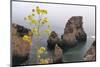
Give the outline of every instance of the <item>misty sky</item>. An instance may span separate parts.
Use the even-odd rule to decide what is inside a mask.
[[[23,2],[14,2],[13,0],[12,5],[12,22],[15,23],[28,27],[29,27],[28,23],[24,20],[24,17],[30,14],[33,8],[35,8],[37,6],[41,7],[39,8],[47,9],[48,11],[47,18],[48,16],[49,22],[53,28],[56,27],[56,28],[59,27],[59,28],[64,29],[66,23],[69,18],[73,16],[83,16],[83,25],[84,29],[88,36],[90,33],[93,37],[95,34],[95,7],[91,6],[84,6],[72,5],[54,4],[41,3],[37,3]],[[61,31],[63,34],[63,30]]]

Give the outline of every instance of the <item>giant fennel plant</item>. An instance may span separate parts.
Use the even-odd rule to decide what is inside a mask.
[[[24,21],[25,19],[30,25],[31,27],[32,25],[31,29],[31,33],[34,35],[32,36],[37,38],[36,51],[37,49],[36,53],[37,57],[37,61],[39,64],[43,64],[48,63],[47,59],[41,58],[41,55],[46,53],[47,52],[45,47],[41,47],[40,39],[41,41],[40,37],[43,36],[41,34],[45,33],[49,36],[51,32],[51,28],[50,24],[48,20],[48,17],[45,16],[49,13],[48,12],[46,9],[43,9],[38,6],[36,6],[35,10],[33,7],[32,11],[28,16],[24,17]],[[31,42],[29,37],[26,35],[24,35],[23,38],[23,40],[25,40],[29,42],[30,42],[31,45],[33,43]],[[44,26],[47,26],[45,30],[44,28],[43,30],[40,28]],[[36,15],[38,17],[36,20]]]

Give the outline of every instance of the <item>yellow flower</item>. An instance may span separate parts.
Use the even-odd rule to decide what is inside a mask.
[[[44,47],[40,47],[38,50],[38,54],[43,54],[44,53],[46,49]]]
[[[37,32],[39,30],[37,28],[33,28],[32,31],[33,32]]]
[[[38,35],[38,29],[37,28],[33,28],[32,31],[33,34]]]
[[[37,24],[37,21],[34,19],[32,19],[31,22],[33,24]]]
[[[45,59],[40,59],[40,62],[38,63],[42,64],[46,64]]]
[[[52,63],[52,59],[48,58],[44,59],[40,59],[39,62],[41,64],[45,64]]]
[[[42,22],[43,24],[48,22],[48,18],[46,17],[42,19]]]
[[[23,38],[23,40],[29,42],[31,46],[32,42],[31,39],[28,35],[24,35]]]
[[[38,13],[39,15],[41,11],[38,5],[36,8],[37,15]]]
[[[28,35],[24,35],[23,38],[23,40],[28,41],[29,40],[29,36]]]
[[[47,10],[41,9],[40,10],[39,6],[37,6],[36,9],[37,14],[41,14],[39,13],[43,14],[47,14],[48,13]]]
[[[43,31],[49,35],[50,35],[51,31],[49,29],[47,29]]]
[[[41,12],[43,14],[47,14],[47,10],[42,9]]]

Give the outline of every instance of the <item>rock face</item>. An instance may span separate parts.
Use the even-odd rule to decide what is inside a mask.
[[[19,25],[17,25],[16,24],[17,34],[19,37],[23,37],[23,36],[28,34],[29,30],[30,32],[31,30]]]
[[[58,36],[56,32],[55,34],[55,31],[52,31],[47,41],[48,45],[47,44],[48,49],[53,50],[54,50],[56,44],[58,44],[58,46],[59,46],[64,50],[65,50],[67,46],[68,48],[71,47],[76,46],[78,42],[86,42],[87,38],[87,36],[85,32],[84,33],[83,24],[83,20],[82,22],[83,17],[81,16],[72,16],[68,21],[65,26],[64,30],[64,34],[61,36],[61,40]]]
[[[65,26],[64,33],[61,37],[62,39],[63,44],[71,47],[76,45],[78,43],[76,42],[81,42],[86,41],[87,37],[86,33],[84,32],[83,25],[82,16],[74,16],[70,18]]]
[[[30,36],[32,39],[32,35],[29,34],[30,31],[22,26],[14,24],[12,24],[11,29],[11,38],[12,38],[11,42],[11,46],[12,50],[11,49],[12,53],[12,65],[14,66],[19,65],[23,63],[27,60],[28,60],[29,52],[30,52],[30,48],[31,46],[29,42],[23,40],[22,37],[25,33],[26,34]],[[24,29],[24,34],[22,34],[23,32]]]
[[[54,52],[54,63],[61,63],[62,61],[63,52],[61,48],[56,44]]]
[[[86,53],[83,60],[86,61],[95,61],[96,59],[96,41],[94,41],[92,45],[88,51]]]
[[[60,47],[61,44],[60,39],[55,31],[52,31],[47,41],[48,46],[47,44],[48,51],[49,50],[54,50],[55,49],[55,45],[58,44]]]

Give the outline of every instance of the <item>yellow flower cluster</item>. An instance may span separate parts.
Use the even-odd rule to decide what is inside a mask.
[[[44,59],[40,59],[39,63],[42,64],[46,64],[46,60]]]
[[[53,63],[53,60],[51,58],[47,58],[45,59],[41,59],[39,60],[39,64],[46,64]]]
[[[47,29],[43,31],[49,35],[50,35],[51,31],[50,29]]]
[[[40,9],[38,5],[36,8],[37,15],[38,14],[40,14]]]
[[[34,19],[32,19],[31,22],[33,24],[38,24],[38,22]]]
[[[47,14],[47,10],[43,9],[40,9],[39,5],[38,7],[37,5],[36,9],[37,10],[32,10],[32,13],[26,17],[24,17],[24,20],[28,20],[29,22],[36,25],[37,24],[39,24],[38,20],[37,20],[33,18],[35,15],[34,11],[35,12],[36,11],[37,14]],[[48,18],[46,17],[44,18],[40,18],[43,20],[41,21],[42,23],[43,24],[48,22]]]
[[[32,17],[36,15],[32,13],[32,15],[28,15],[27,17],[24,17],[24,20],[28,20],[29,22],[33,24],[37,24],[38,23],[37,20],[36,20]]]
[[[47,14],[47,10],[42,9],[41,12],[43,14]]]
[[[32,42],[31,39],[28,35],[24,35],[23,38],[23,40],[29,42],[31,46]]]
[[[37,15],[38,14],[47,14],[47,10],[43,9],[40,9],[38,5],[36,8]]]
[[[40,47],[37,51],[37,57],[40,58],[42,54],[43,54],[47,51],[46,50],[44,47]]]
[[[46,17],[42,19],[42,24],[44,24],[48,22],[48,18]]]
[[[38,33],[38,29],[37,28],[33,28],[32,30],[32,34],[33,33],[36,35],[40,34]]]
[[[42,54],[47,50],[43,47],[40,47],[38,50],[38,54]]]

